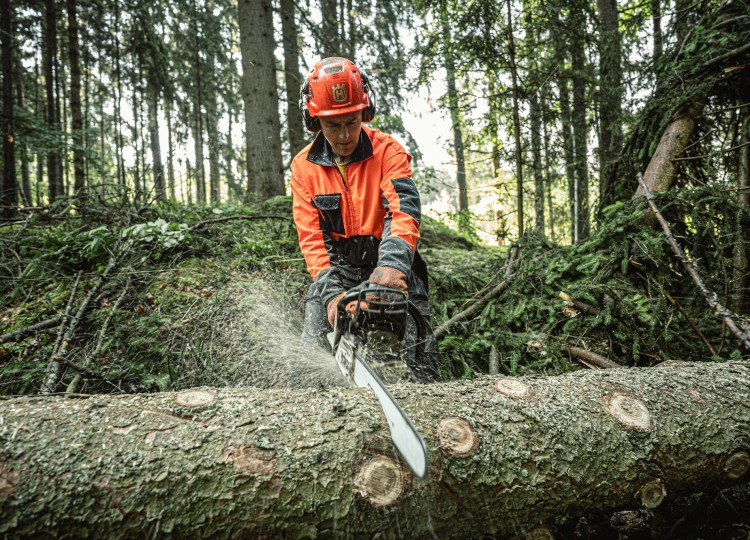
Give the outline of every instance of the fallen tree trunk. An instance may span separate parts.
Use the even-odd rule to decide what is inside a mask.
[[[117,538],[154,536],[231,538],[368,537],[478,537],[484,535],[523,536],[542,526],[552,530],[564,520],[592,512],[637,507],[653,508],[676,495],[747,481],[750,464],[750,363],[675,363],[654,368],[581,371],[557,377],[520,379],[493,377],[431,385],[402,385],[392,391],[426,439],[431,459],[427,481],[416,482],[393,454],[386,423],[371,393],[353,387],[312,390],[196,389],[175,393],[118,396],[40,397],[6,400],[0,409],[0,532],[9,537],[53,535],[61,530],[72,536]]]

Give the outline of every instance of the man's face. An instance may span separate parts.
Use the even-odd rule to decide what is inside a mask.
[[[342,115],[323,117],[319,117],[322,131],[337,157],[340,161],[351,156],[356,146],[359,139],[362,123],[362,110]]]

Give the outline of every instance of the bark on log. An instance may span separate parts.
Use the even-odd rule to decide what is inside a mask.
[[[392,390],[426,439],[431,458],[428,480],[417,483],[393,454],[385,421],[371,393],[355,388],[263,391],[252,389],[196,389],[175,393],[116,396],[58,397],[50,396],[6,400],[0,408],[0,533],[12,537],[66,534],[76,537],[276,538],[343,537],[471,538],[486,535],[521,536],[543,528],[553,531],[562,520],[595,511],[656,506],[682,493],[747,481],[750,461],[750,362],[694,364],[680,363],[655,368],[582,371],[557,377],[516,379],[491,377],[433,385],[402,385]]]

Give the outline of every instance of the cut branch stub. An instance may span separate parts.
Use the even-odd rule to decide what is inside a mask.
[[[377,456],[365,462],[355,477],[354,482],[358,493],[371,504],[376,507],[384,507],[392,505],[397,501],[407,488],[407,477],[402,467],[396,461],[384,456]]]
[[[258,449],[251,446],[230,446],[224,449],[222,457],[227,461],[231,461],[236,468],[251,474],[269,474],[273,472],[277,461]]]
[[[664,499],[666,495],[666,490],[663,482],[659,479],[644,484],[640,489],[637,494],[643,506],[646,508],[652,509],[658,507]]]
[[[531,399],[535,394],[532,388],[524,382],[510,378],[504,378],[496,381],[494,385],[496,391],[505,396],[514,399]]]
[[[177,404],[186,407],[200,407],[209,404],[215,400],[215,393],[205,390],[195,389],[193,390],[188,390],[178,393],[175,399]]]
[[[11,494],[12,494],[18,481],[18,472],[13,469],[7,468],[2,464],[0,462],[0,501],[5,499]]]
[[[727,459],[724,465],[724,470],[728,479],[733,480],[737,480],[745,476],[750,468],[750,453],[746,450],[739,450],[730,455]]]
[[[615,390],[603,398],[603,400],[606,410],[613,416],[626,428],[644,432],[653,430],[654,426],[654,421],[643,401],[637,397],[619,390]]]
[[[548,527],[540,525],[525,534],[524,539],[527,540],[553,540],[554,536]]]
[[[449,454],[458,457],[465,457],[474,454],[479,445],[479,438],[475,431],[468,422],[462,418],[455,416],[448,416],[441,419],[438,423],[436,430],[440,448],[444,450]]]

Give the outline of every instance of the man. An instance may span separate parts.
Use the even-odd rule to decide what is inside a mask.
[[[297,154],[291,164],[294,219],[308,271],[314,279],[307,296],[303,338],[313,338],[323,346],[328,346],[325,337],[332,329],[338,300],[350,289],[367,280],[372,284],[408,291],[409,299],[428,321],[426,361],[420,366],[411,366],[419,380],[435,380],[437,376],[434,340],[429,324],[426,266],[416,251],[421,215],[419,195],[411,176],[410,157],[395,139],[379,131],[362,125],[375,117],[375,97],[367,77],[349,60],[333,56],[315,64],[302,88],[300,103],[308,130],[318,133],[313,142]]]

